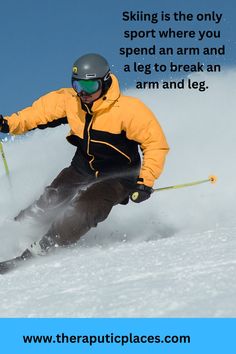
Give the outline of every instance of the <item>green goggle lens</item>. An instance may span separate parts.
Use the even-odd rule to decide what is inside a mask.
[[[89,94],[92,94],[98,91],[100,87],[101,81],[99,80],[73,80],[73,84],[72,82],[73,87],[76,91],[76,92],[80,93],[83,91]]]

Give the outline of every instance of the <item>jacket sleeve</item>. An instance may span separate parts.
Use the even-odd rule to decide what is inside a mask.
[[[64,89],[58,91],[54,91],[40,98],[34,102],[31,106],[9,116],[5,116],[4,120],[8,125],[9,133],[15,135],[22,134],[33,129],[38,128],[43,129],[47,127],[54,127],[58,125],[63,123],[67,123],[64,94]]]
[[[135,105],[129,107],[132,111],[127,121],[125,129],[127,138],[135,141],[139,143],[143,154],[143,159],[139,177],[142,179],[142,183],[150,187],[152,187],[155,181],[160,175],[164,167],[165,159],[167,152],[168,154],[169,148],[165,136],[159,123],[153,113],[149,110],[147,106],[140,101],[136,99]]]

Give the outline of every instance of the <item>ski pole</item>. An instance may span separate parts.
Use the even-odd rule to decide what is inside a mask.
[[[217,179],[217,177],[212,175],[208,177],[208,179],[201,180],[193,182],[182,184],[181,184],[170,186],[154,189],[153,188],[153,192],[157,192],[165,190],[176,189],[183,188],[191,186],[199,185],[200,184],[209,182],[213,184],[216,183]]]
[[[9,180],[10,177],[10,174],[6,158],[4,152],[2,143],[0,140],[0,150],[2,157],[6,173],[6,174]]]

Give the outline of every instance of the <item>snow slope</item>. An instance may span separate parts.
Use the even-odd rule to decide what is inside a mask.
[[[74,248],[58,249],[49,256],[30,261],[19,269],[0,277],[0,317],[236,317],[236,220],[235,216],[236,204],[235,172],[236,144],[235,134],[236,128],[235,114],[236,108],[236,70],[230,70],[214,77],[201,75],[200,80],[207,78],[210,89],[205,93],[194,91],[137,91],[129,90],[126,94],[138,96],[155,112],[167,136],[171,149],[164,172],[155,187],[164,186],[205,178],[214,173],[220,178],[216,185],[205,184],[200,186],[155,194],[150,200],[139,205],[130,202],[128,206],[118,206],[113,209],[108,220],[89,232]],[[5,143],[4,147],[11,173],[11,189],[4,174],[3,166],[0,161],[0,237],[1,241],[0,260],[17,255],[33,240],[38,239],[46,227],[36,228],[26,222],[21,224],[13,222],[14,215],[40,195],[42,190],[64,166],[68,165],[75,149],[64,140],[69,127],[61,127],[44,131],[36,131],[25,139]]]

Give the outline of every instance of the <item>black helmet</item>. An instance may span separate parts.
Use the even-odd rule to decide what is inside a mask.
[[[91,53],[93,54],[87,54],[82,56],[74,62],[73,69],[72,78],[74,79],[81,80],[102,79],[106,79],[107,80],[110,75],[110,68],[108,63],[106,59],[100,55],[99,54],[95,54]]]
[[[77,59],[73,66],[72,73],[72,86],[79,96],[81,88],[79,84],[83,82],[83,87],[85,87],[85,91],[89,93],[95,92],[100,86],[102,89],[100,97],[104,95],[108,90],[111,85],[112,81],[110,74],[111,73],[109,65],[105,58],[98,54],[95,54],[86,54],[81,57]],[[97,86],[95,81],[100,82]],[[88,91],[87,91],[88,85],[90,86]],[[81,89],[84,90],[84,88]]]

